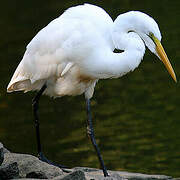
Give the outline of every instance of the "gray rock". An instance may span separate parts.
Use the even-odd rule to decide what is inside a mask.
[[[45,174],[44,172],[40,172],[36,171],[37,172],[31,172],[26,175],[26,178],[30,178],[41,179],[48,179],[48,178]]]
[[[4,155],[3,148],[0,148],[0,166],[4,160]]]
[[[14,163],[6,165],[4,165],[0,166],[0,180],[4,180],[18,178],[19,176],[19,171],[18,166],[16,162],[14,162]]]
[[[110,175],[111,173],[113,177],[122,177],[126,179],[141,180],[150,180],[154,179],[155,180],[155,179],[160,180],[168,180],[172,179],[172,177],[163,175],[150,175],[138,173],[134,173],[124,172],[118,171],[113,173],[113,171],[110,171]]]
[[[78,171],[75,171],[71,173],[64,176],[60,176],[53,179],[54,180],[86,180],[85,175],[86,174],[82,171],[80,170],[76,170]]]
[[[29,174],[33,172],[38,174],[39,173],[43,174],[45,176],[49,179],[51,179],[58,176],[62,175],[63,173],[61,169],[57,167],[53,166],[41,161],[37,158],[31,155],[22,154],[12,153],[5,153],[4,155],[4,159],[3,164],[10,164],[14,162],[17,162],[19,170],[19,174],[21,178],[25,178],[27,174]]]
[[[102,170],[90,168],[82,167],[78,167],[74,168],[75,171],[80,170],[84,172],[86,180],[92,180],[90,179],[101,180],[128,180],[126,179],[135,180],[157,180],[168,180],[172,179],[172,177],[161,175],[149,175],[138,173],[133,173],[117,171],[108,171],[108,172],[110,176],[108,177],[103,177],[103,173]]]
[[[0,141],[0,149],[3,148],[3,145]]]
[[[3,149],[3,153],[6,153],[11,152],[5,148],[1,142],[0,143],[0,149]]]
[[[0,143],[0,165],[1,165],[4,159],[4,149],[2,148],[4,148],[2,143]]]
[[[55,180],[173,180],[171,177],[162,175],[149,175],[137,173],[133,173],[116,171],[108,171],[108,172],[110,176],[108,177],[104,177],[103,174],[102,170],[92,168],[82,167],[78,167],[71,169],[67,169],[68,172],[69,170],[69,175],[67,172],[67,174],[63,176],[59,176],[55,178],[52,179]]]

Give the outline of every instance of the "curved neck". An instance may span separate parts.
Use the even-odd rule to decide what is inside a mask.
[[[123,53],[119,53],[117,54],[109,51],[107,58],[104,59],[102,63],[105,68],[104,71],[107,75],[105,78],[114,77],[119,77],[137,68],[143,58],[145,51],[145,45],[143,41],[140,36],[136,33],[137,29],[134,27],[136,26],[133,21],[135,17],[129,16],[127,16],[122,18],[120,14],[115,21],[113,25],[111,33],[113,41],[115,48],[125,51]]]
[[[88,72],[89,75],[93,76],[98,79],[115,78],[120,77],[124,75],[138,67],[142,59],[144,54],[144,49],[143,51],[141,50],[130,48],[121,53],[113,53],[111,49],[107,48],[109,49],[104,49],[100,51],[98,51],[98,61],[97,59],[97,55],[96,58],[91,58],[90,61],[85,61],[84,64],[87,64],[83,67],[86,67],[87,69],[86,73]],[[89,64],[91,64],[91,66],[87,65]]]
[[[136,49],[140,50],[141,51],[145,51],[145,47],[144,43],[142,39],[139,35],[139,24],[143,24],[137,21],[139,21],[137,16],[134,16],[133,13],[124,13],[126,14],[119,15],[114,22],[111,30],[111,34],[113,42],[116,48],[123,50]]]
[[[90,66],[86,65],[88,71],[86,72],[90,72],[91,76],[93,76],[100,79],[105,78],[119,77],[137,68],[141,61],[144,55],[145,51],[145,45],[143,41],[139,35],[138,36],[138,31],[136,23],[137,22],[136,18],[132,15],[128,15],[124,14],[126,15],[122,15],[118,16],[113,25],[111,30],[111,34],[112,38],[115,48],[125,51],[122,53],[113,53],[110,47],[105,47],[103,46],[101,50],[95,51],[94,55],[90,60],[90,62],[87,61],[83,63],[88,63],[92,65]]]
[[[92,59],[91,62],[91,72],[94,72],[90,75],[95,75],[95,77],[100,79],[105,78],[116,78],[122,76],[138,67],[140,63],[143,58],[145,51],[145,46],[139,35],[133,32],[128,33],[126,32],[123,32],[119,33],[114,33],[113,36],[117,43],[114,43],[116,48],[123,50],[125,51],[121,53],[113,53],[111,49],[109,48],[105,49],[105,48],[98,52],[98,61],[92,62]],[[96,60],[96,58],[93,59]]]
[[[136,49],[128,49],[121,53],[117,53],[109,52],[106,56],[106,57],[103,61],[104,72],[106,75],[107,76],[103,78],[108,78],[113,77],[115,78],[120,77],[124,75],[138,67],[144,55],[144,52],[146,51],[140,51]]]

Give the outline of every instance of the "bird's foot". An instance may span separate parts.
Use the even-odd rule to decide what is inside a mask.
[[[51,165],[53,165],[60,168],[61,170],[62,168],[62,171],[66,172],[66,169],[68,169],[68,167],[57,163],[55,163],[47,159],[42,152],[39,152],[38,155],[39,160],[40,160],[47,163]]]

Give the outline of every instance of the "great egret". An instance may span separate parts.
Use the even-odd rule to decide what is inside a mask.
[[[42,153],[40,141],[38,116],[37,113],[40,96],[46,94],[52,97],[60,97],[66,95],[76,95],[85,94],[88,120],[87,121],[87,132],[97,153],[100,164],[103,170],[104,176],[108,176],[108,174],[99,150],[95,140],[92,122],[90,106],[90,100],[93,95],[95,85],[98,79],[113,78],[117,78],[122,76],[138,67],[142,59],[145,52],[145,46],[163,62],[171,76],[176,82],[176,76],[164,50],[161,44],[161,34],[157,24],[153,18],[141,12],[136,11],[132,11],[119,15],[114,22],[108,14],[101,8],[94,5],[86,4],[67,9],[62,15],[51,22],[36,35],[28,45],[23,58],[16,70],[7,88],[7,92],[20,91],[27,92],[33,90],[39,91],[33,101],[33,109],[37,136],[38,154],[40,159],[44,161],[49,162]],[[121,53],[115,53],[112,51],[116,48],[124,51]]]

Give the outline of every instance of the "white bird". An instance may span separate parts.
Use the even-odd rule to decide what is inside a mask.
[[[38,33],[27,46],[24,56],[17,68],[7,88],[7,92],[20,91],[27,92],[37,90],[39,91],[37,95],[33,100],[33,106],[35,119],[39,158],[50,163],[42,154],[39,133],[39,126],[37,112],[39,99],[42,94],[46,94],[52,97],[60,97],[66,95],[79,95],[84,93],[86,98],[88,119],[87,124],[87,131],[95,148],[102,168],[105,176],[109,176],[95,141],[90,111],[90,100],[93,95],[95,84],[99,79],[114,78],[120,77],[137,68],[143,58],[145,51],[145,46],[161,60],[165,65],[172,78],[176,81],[176,77],[165,52],[161,44],[161,34],[158,26],[154,19],[144,13],[137,11],[132,11],[119,15],[114,22],[108,14],[101,8],[94,5],[85,4],[67,9],[62,15],[51,22]],[[124,51],[121,53],[115,53],[112,51],[116,48]]]

